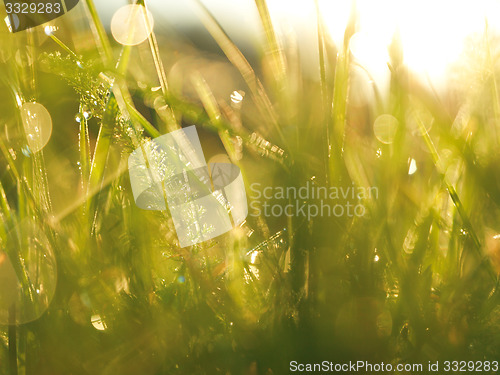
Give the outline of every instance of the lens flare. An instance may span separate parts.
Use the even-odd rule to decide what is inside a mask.
[[[22,105],[21,110],[21,115],[26,135],[28,145],[31,151],[35,153],[43,149],[50,140],[52,132],[52,120],[49,112],[41,103],[29,102]]]
[[[142,43],[149,37],[153,30],[154,24],[154,18],[150,11],[141,5],[127,5],[120,8],[114,15],[111,21],[111,31],[113,36],[117,42],[123,45],[133,46]]]

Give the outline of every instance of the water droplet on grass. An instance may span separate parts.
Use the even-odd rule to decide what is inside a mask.
[[[91,317],[91,322],[95,329],[101,331],[105,331],[107,328],[105,323],[100,315],[96,314]]]
[[[82,116],[87,120],[88,120],[92,117],[92,113],[88,106],[84,105],[82,108]]]
[[[44,31],[47,36],[51,36],[56,30],[57,32],[57,28],[58,27],[54,26],[47,25],[46,27],[45,25]]]
[[[25,155],[27,157],[31,157],[32,154],[30,148],[28,146],[24,146],[21,151],[22,151],[23,155]]]
[[[13,148],[11,148],[8,150],[10,155],[11,155],[12,159],[15,160],[17,159],[17,155]]]
[[[415,159],[412,159],[412,157],[409,161],[409,168],[408,175],[412,175],[417,171],[417,167]]]
[[[19,107],[23,107],[22,106],[24,102],[24,101],[20,95],[16,93],[15,98],[16,96],[16,101]]]
[[[238,91],[233,91],[230,97],[232,102],[235,104],[240,104],[243,100],[245,96],[245,92],[241,90],[236,90]]]

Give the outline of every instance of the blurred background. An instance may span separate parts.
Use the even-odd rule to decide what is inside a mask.
[[[387,0],[376,1],[356,0],[355,5],[358,17],[356,27],[358,33],[352,43],[353,55],[380,80],[388,79],[387,64],[388,59],[387,48],[395,32],[399,33],[404,48],[405,62],[411,69],[442,85],[450,64],[457,61],[466,50],[464,44],[467,39],[484,32],[486,21],[491,32],[498,32],[500,21],[500,3],[495,0],[483,0],[472,3],[447,0],[422,2]],[[291,37],[297,41],[305,71],[319,80],[315,1],[304,0],[269,0],[267,4],[277,32],[283,38]],[[248,55],[254,56],[264,36],[255,2],[249,0],[237,0],[229,2],[224,0],[205,0],[203,2],[235,43]],[[174,30],[192,40],[198,48],[214,51],[219,49],[200,22],[196,5],[193,1],[151,0],[148,5],[156,20],[155,32],[166,37]],[[318,5],[327,30],[336,46],[341,46],[353,3],[349,1],[319,0]],[[124,2],[117,0],[95,2],[104,24],[108,27],[113,14]]]
[[[500,1],[282,1],[275,0],[153,1],[138,1],[130,8],[125,1],[83,0],[65,16],[27,31],[11,34],[8,23],[0,23],[0,360],[0,375],[117,374],[220,374],[227,375],[288,374],[290,361],[306,362],[364,360],[396,365],[462,359],[473,374],[480,362],[486,373],[496,373],[494,364],[500,357],[500,108],[498,78],[500,71]],[[191,247],[180,248],[170,212],[140,210],[132,195],[127,163],[131,151],[142,148],[149,157],[160,157],[150,146],[153,138],[195,123],[207,161],[228,159],[242,170],[250,211],[247,220],[229,233]],[[337,197],[332,203],[363,203],[366,216],[264,215],[259,209],[266,203],[281,207],[320,203],[314,198],[254,198],[252,183],[264,188],[311,187],[378,189],[375,197]],[[122,15],[125,9],[135,9],[141,17]]]

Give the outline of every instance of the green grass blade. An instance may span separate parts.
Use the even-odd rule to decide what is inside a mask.
[[[250,90],[253,98],[259,110],[264,117],[274,128],[283,143],[286,141],[278,123],[278,117],[266,92],[263,85],[247,60],[242,53],[232,41],[222,28],[221,26],[205,6],[199,0],[195,0],[201,11],[201,18],[206,28],[218,44],[228,59],[238,70],[242,76]]]

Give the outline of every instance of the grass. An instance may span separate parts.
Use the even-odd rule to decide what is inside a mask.
[[[348,42],[356,30],[355,12],[346,30],[344,44],[335,51],[318,12],[318,69],[318,81],[301,74],[298,51],[281,40],[264,0],[255,1],[264,34],[259,65],[252,66],[209,11],[198,1],[200,20],[220,47],[223,57],[202,52],[173,37],[168,41],[153,34],[139,47],[120,47],[108,38],[91,0],[85,0],[49,38],[39,29],[11,35],[3,25],[0,34],[2,56],[20,50],[1,62],[0,139],[0,278],[6,274],[7,254],[21,290],[16,312],[10,312],[8,278],[0,286],[0,374],[286,374],[292,359],[300,362],[365,360],[392,364],[452,360],[499,360],[500,318],[498,276],[500,270],[498,148],[499,105],[497,84],[498,56],[494,39],[486,27],[479,50],[455,70],[459,76],[441,97],[422,85],[403,64],[404,52],[396,37],[390,51],[391,86],[387,94],[373,86],[373,99],[360,103],[358,97],[369,96],[352,83],[368,77],[351,55]],[[242,226],[212,241],[180,249],[169,212],[144,211],[135,206],[127,171],[128,154],[154,137],[190,124],[198,125],[207,156],[225,152],[243,171],[252,214]],[[271,217],[252,215],[261,204],[250,192],[251,183],[272,186],[376,187],[379,194],[363,202],[368,212],[364,217]],[[48,146],[38,153],[28,152],[18,102],[38,101],[52,114],[53,134]],[[388,113],[399,122],[391,142],[382,143],[373,128],[376,117]],[[246,91],[241,106],[230,101],[222,86]],[[205,63],[179,71],[183,61],[202,59]],[[204,67],[223,67],[225,74],[216,76]],[[300,205],[299,201],[273,199],[270,203]],[[410,159],[416,160],[417,172],[409,174]]]

